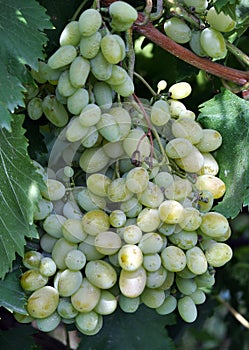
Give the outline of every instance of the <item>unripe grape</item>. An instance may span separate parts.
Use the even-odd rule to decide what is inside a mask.
[[[165,171],[160,171],[155,177],[153,181],[156,185],[162,189],[165,189],[172,184],[174,180],[172,175],[169,173]]]
[[[99,253],[106,255],[112,255],[118,252],[118,251],[121,247],[122,243],[120,238],[118,234],[112,231],[102,231],[97,234],[97,235],[94,242],[95,247]]]
[[[206,295],[205,295],[204,291],[203,291],[200,289],[196,289],[195,292],[193,292],[190,296],[193,300],[196,305],[198,305],[204,303],[206,299]]]
[[[186,82],[180,82],[173,85],[169,88],[169,91],[171,98],[176,99],[181,99],[185,98],[191,94],[192,89],[190,84]]]
[[[96,82],[93,87],[93,91],[96,103],[97,103],[97,105],[103,108],[107,109],[111,108],[113,99],[113,92],[111,88],[107,83],[103,82]]]
[[[58,291],[60,295],[60,296],[67,297],[71,296],[73,294],[78,290],[81,285],[82,281],[82,275],[80,271],[74,271],[67,269],[60,273],[60,275],[58,279]]]
[[[111,201],[115,203],[129,200],[132,196],[133,195],[132,192],[130,192],[126,186],[126,183],[125,178],[118,178],[114,180],[113,180],[109,186],[108,185],[108,189],[107,194],[108,192],[108,197]]]
[[[84,231],[81,219],[68,219],[63,223],[62,228],[63,237],[68,241],[74,243],[78,243],[84,241],[87,235],[86,231],[85,233]]]
[[[37,270],[28,270],[22,274],[20,282],[22,287],[25,291],[34,291],[46,285],[48,281],[48,277],[47,277],[43,275]]]
[[[100,32],[96,32],[90,36],[85,37],[81,37],[80,44],[80,52],[83,57],[87,59],[91,59],[95,57],[99,51],[102,37]]]
[[[156,307],[156,312],[160,315],[167,315],[171,313],[176,309],[177,305],[177,299],[172,295],[167,295],[163,303],[157,308]]]
[[[195,283],[194,279],[190,279],[182,278],[178,276],[176,276],[176,281],[175,279],[176,285],[177,287],[180,292],[185,295],[190,295],[194,292],[195,292],[197,288],[196,281]]]
[[[83,109],[88,105],[89,101],[89,95],[87,90],[83,88],[79,88],[70,96],[68,97],[67,102],[67,107],[70,113],[76,115],[80,114]]]
[[[87,187],[92,193],[101,197],[105,197],[107,194],[108,186],[110,185],[111,181],[111,179],[105,175],[96,173],[97,174],[91,174],[87,179]]]
[[[85,314],[84,313],[82,317],[78,317],[82,315],[78,315],[77,317],[77,321],[76,326],[77,328],[82,334],[90,336],[91,335],[96,335],[101,329],[103,325],[103,319],[102,315],[98,314],[97,315],[98,319],[97,320],[97,325],[95,321],[96,320],[94,315],[92,310],[91,312],[90,312]],[[95,328],[92,327],[96,324]]]
[[[152,232],[156,230],[159,227],[160,223],[160,219],[159,214],[157,209],[145,208],[139,213],[139,214],[137,218],[137,226],[144,232]]]
[[[176,272],[180,271],[184,269],[186,265],[186,256],[184,252],[179,248],[175,246],[169,246],[165,248],[164,249],[161,253],[162,264],[166,269],[167,270],[172,272]]]
[[[86,262],[86,257],[84,253],[82,251],[74,249],[68,252],[65,258],[65,263],[68,269],[73,270],[75,271],[80,270],[85,266]]]
[[[66,269],[65,258],[68,252],[72,250],[77,248],[77,247],[76,243],[72,243],[63,238],[59,238],[61,239],[58,239],[53,248],[52,253],[52,258],[55,262],[59,270],[60,269]]]
[[[68,219],[81,219],[83,215],[80,209],[75,201],[68,200],[64,205],[63,208],[63,216],[64,216]]]
[[[48,64],[50,68],[55,69],[61,68],[68,65],[69,64],[74,60],[77,54],[77,52],[74,46],[72,45],[63,45],[65,46],[61,46],[48,60]]]
[[[161,266],[155,271],[147,272],[146,287],[153,289],[161,287],[165,281],[167,277],[167,272],[165,268]]]
[[[187,156],[190,154],[193,148],[192,143],[188,140],[185,138],[180,137],[176,137],[168,142],[166,146],[165,150],[168,156],[169,157],[173,159],[186,157]]]
[[[118,124],[114,117],[111,114],[107,113],[103,113],[99,121],[96,126],[100,134],[107,140],[111,142],[115,142],[119,141],[121,137],[120,133],[120,129]]]
[[[178,272],[177,273],[178,276],[182,278],[191,278],[191,279],[197,276],[192,272],[189,270],[187,266],[184,266],[186,267],[182,270]]]
[[[89,128],[82,126],[79,117],[73,117],[67,127],[66,132],[66,139],[70,142],[76,142],[83,139],[87,134],[88,136]]]
[[[210,288],[214,285],[215,281],[215,279],[214,274],[210,274],[208,270],[203,274],[202,275],[198,275],[195,279],[198,288]]]
[[[143,258],[143,267],[147,270],[145,271],[152,272],[157,271],[161,266],[161,259],[159,254],[158,253],[155,253],[151,254],[145,254]]]
[[[190,194],[192,190],[192,186],[190,182],[186,179],[179,178],[175,178],[175,181],[165,189],[164,193],[166,198],[169,199],[173,199],[177,201],[179,201],[183,200]]]
[[[194,247],[186,251],[187,266],[189,270],[197,275],[200,275],[206,272],[208,266],[207,264],[207,260],[202,250],[198,247]]]
[[[103,232],[108,230],[110,226],[109,219],[108,215],[103,211],[101,210],[92,210],[92,211],[85,213],[82,219],[82,223],[83,229],[86,233],[93,236],[97,236],[100,232]]]
[[[86,212],[97,209],[104,208],[106,207],[106,202],[104,198],[103,197],[99,197],[91,193],[90,192],[87,188],[82,188],[82,190],[78,193],[77,198],[77,202],[83,210],[87,211]]]
[[[136,21],[138,14],[135,8],[123,1],[115,1],[117,2],[111,4],[109,7],[109,12],[112,19],[111,25],[114,30],[119,31],[123,31],[129,29],[132,25],[134,21]]]
[[[90,60],[91,70],[92,74],[96,77],[95,78],[101,81],[104,81],[110,78],[111,77],[112,69],[112,64],[108,62],[100,50],[97,55],[93,58]]]
[[[166,124],[169,120],[170,118],[170,114],[169,105],[167,101],[162,100],[158,100],[152,105],[151,109],[150,118],[152,123],[157,126],[162,126]]]
[[[203,167],[200,169],[199,174],[202,175],[212,175],[214,176],[218,174],[219,170],[219,166],[217,162],[213,156],[209,153],[202,153],[203,158],[204,160]]]
[[[43,251],[48,253],[52,253],[53,248],[56,242],[57,242],[57,238],[55,238],[48,234],[43,234],[40,239],[40,246]]]
[[[66,219],[64,216],[55,214],[52,214],[48,216],[43,223],[43,227],[45,231],[53,237],[58,238],[59,238],[63,235],[62,234],[61,228]]]
[[[189,208],[185,208],[184,211],[183,216],[184,216],[182,221],[179,224],[180,227],[186,231],[194,231],[199,228],[200,224],[201,226],[202,218],[200,213],[197,209],[190,207]]]
[[[147,184],[149,180],[149,175],[145,168],[139,167],[137,167],[129,171],[125,179],[126,179],[126,185],[129,190],[134,193],[138,193],[144,191],[147,186]]]
[[[173,234],[176,227],[176,225],[174,224],[169,224],[163,223],[159,226],[158,230],[160,233],[166,236],[169,236]]]
[[[165,21],[164,26],[164,30],[167,36],[174,41],[181,44],[186,43],[190,40],[191,36],[191,30],[189,26],[182,20],[181,19],[176,17],[173,17]]]
[[[126,78],[123,83],[113,85],[111,86],[114,91],[118,94],[123,97],[127,97],[133,94],[135,89],[133,81],[128,74],[127,76],[126,74]]]
[[[125,82],[128,73],[125,70],[125,69],[117,65],[113,65],[112,69],[112,73],[109,79],[106,80],[106,82],[110,85],[119,85]]]
[[[34,220],[39,220],[39,221],[43,220],[52,212],[53,208],[53,203],[48,200],[42,198],[37,204],[37,209],[34,211],[33,216]]]
[[[79,44],[81,36],[79,29],[78,21],[72,21],[68,23],[63,30],[60,35],[59,42],[61,46],[70,45],[76,46]]]
[[[31,316],[37,319],[40,318],[44,318],[49,316],[54,313],[58,305],[59,301],[59,295],[58,291],[54,288],[50,286],[45,286],[41,288],[40,288],[31,294],[29,298],[28,299],[27,306],[27,310]]]
[[[163,202],[164,196],[162,190],[154,183],[150,181],[147,184],[147,186],[144,191],[139,194],[138,195],[139,202],[145,206],[151,208],[158,208],[159,205]]]
[[[23,265],[28,269],[36,269],[38,270],[40,266],[40,264],[42,257],[43,257],[41,253],[37,252],[38,251],[30,250],[32,251],[27,251],[24,255],[23,259],[22,260]]]
[[[207,54],[203,49],[201,45],[200,40],[201,31],[199,30],[192,30],[191,38],[189,44],[190,47],[192,51],[196,54],[201,57],[203,57],[207,56]]]
[[[211,58],[220,59],[225,57],[227,53],[226,45],[225,40],[221,32],[218,31],[212,28],[205,28],[201,33],[200,37],[200,41],[201,45],[204,50]]]
[[[115,296],[110,292],[106,290],[102,290],[101,293],[101,295],[98,303],[94,309],[95,312],[101,315],[108,315],[112,313],[116,310],[117,306],[117,300]]]
[[[180,158],[175,160],[176,163],[179,167],[187,172],[192,173],[197,173],[200,171],[204,164],[204,158],[200,151],[195,147],[193,146],[192,150],[189,154],[189,155],[183,158]]]
[[[88,134],[83,137],[81,141],[82,146],[86,148],[91,148],[97,144],[99,139],[100,139],[100,136],[96,127],[94,126],[92,126],[88,128]]]
[[[183,220],[184,216],[184,209],[182,205],[178,202],[174,200],[166,200],[161,203],[158,210],[159,210],[159,214],[160,218],[164,223],[171,224],[175,224],[179,223]]]
[[[212,194],[214,199],[216,199],[220,198],[224,195],[226,188],[225,184],[222,180],[215,176],[211,175],[200,175],[202,176],[198,176],[195,186],[200,191],[204,191],[204,190],[208,191]]]
[[[76,90],[76,89],[72,84],[70,80],[69,71],[70,70],[66,70],[61,73],[61,74],[58,81],[57,89],[59,93],[62,97],[68,97],[72,95]]]
[[[163,247],[164,243],[163,237],[159,234],[155,232],[148,232],[150,233],[145,233],[142,237],[138,245],[141,250],[143,253],[144,254],[151,254],[160,252]]]
[[[173,122],[172,128],[172,132],[175,137],[178,138],[185,138],[191,142],[193,144],[197,144],[201,139],[203,135],[203,130],[199,124],[195,121],[189,118],[182,118]]]
[[[83,127],[89,127],[97,124],[101,117],[101,109],[95,104],[88,104],[88,105],[84,107],[79,116],[79,120]]]
[[[197,234],[195,231],[191,232],[189,232],[182,230],[183,231],[175,232],[171,235],[169,237],[170,242],[171,242],[179,247],[179,248],[184,249],[189,249],[193,247],[197,244],[198,238]]]
[[[57,309],[58,314],[63,318],[69,319],[73,319],[77,316],[78,312],[73,306],[70,300],[70,298],[60,298],[59,303]]]
[[[141,300],[144,304],[150,308],[157,308],[160,306],[161,306],[165,299],[165,292],[159,289],[151,289],[146,287],[141,295]]]
[[[216,7],[212,7],[208,10],[206,18],[207,21],[210,25],[212,27],[218,31],[223,32],[228,32],[234,29],[236,23],[230,16],[226,14],[222,11],[218,13],[215,8]]]
[[[101,15],[97,10],[93,9],[87,9],[80,15],[78,23],[79,23],[79,29],[80,33],[84,36],[90,36],[94,34],[94,33],[98,31],[102,24],[102,19]]]
[[[38,97],[34,97],[28,102],[27,109],[28,116],[33,120],[37,120],[42,116],[43,112],[42,103],[42,99]]]
[[[170,99],[168,101],[169,104],[171,117],[175,118],[179,117],[181,113],[185,112],[187,110],[184,104],[178,100]]]
[[[110,225],[115,228],[122,227],[125,225],[126,221],[126,217],[125,213],[121,210],[115,210],[113,211],[112,211],[109,217]]]
[[[41,261],[39,269],[40,273],[44,276],[49,277],[54,275],[56,271],[57,268],[55,262],[49,257],[45,257],[41,259]]]
[[[131,127],[131,118],[129,112],[123,108],[118,106],[114,106],[107,112],[112,115],[113,115],[119,126],[120,130],[120,135],[121,133],[120,140],[121,140],[125,139],[128,135],[130,131]]]
[[[94,309],[98,303],[101,293],[100,289],[94,286],[87,278],[83,278],[82,284],[81,285],[79,289],[71,296],[71,300],[72,304],[76,310],[77,310],[81,313],[85,313],[90,311]]]
[[[108,262],[101,260],[93,260],[95,261],[91,261],[87,262],[85,269],[85,273],[88,280],[91,283],[96,287],[100,288],[101,289],[109,289],[114,286],[117,280],[117,276],[116,272],[112,266]]]
[[[85,149],[81,156],[79,162],[80,167],[87,173],[91,174],[92,173],[98,172],[104,168],[109,162],[109,158],[105,153],[102,147],[95,147],[93,148]]]
[[[70,81],[75,88],[79,88],[84,86],[88,77],[90,70],[90,62],[86,59],[80,56],[77,56],[71,64],[69,70],[69,75]]]
[[[116,64],[120,62],[122,58],[122,51],[118,40],[117,40],[116,36],[111,34],[108,34],[104,36],[101,41],[101,51],[104,56],[108,62],[112,64]]]
[[[194,302],[190,296],[184,296],[184,297],[178,300],[178,310],[180,315],[185,322],[190,323],[194,322],[196,320],[197,316],[197,311],[196,306]]]
[[[66,125],[68,121],[68,114],[64,106],[58,101],[54,95],[47,95],[43,100],[42,105],[43,111],[47,119],[53,124],[58,127],[62,127]]]
[[[151,151],[151,146],[149,140],[142,129],[138,128],[131,130],[126,138],[124,139],[123,144],[124,150],[131,159],[133,155],[134,157],[134,152],[137,152],[138,154],[139,161],[143,161],[144,158],[149,156]]]
[[[89,235],[83,242],[79,244],[78,249],[82,251],[86,257],[87,260],[89,261],[94,260],[101,259],[106,255],[104,254],[103,254],[98,251],[95,246],[95,236],[91,236]]]
[[[125,242],[125,243],[130,244],[136,244],[141,240],[142,236],[142,230],[136,225],[129,225],[124,227],[123,238]]]
[[[118,300],[119,308],[120,306],[121,310],[127,313],[132,313],[136,312],[139,307],[140,303],[140,299],[139,297],[131,298],[127,297],[122,294],[120,294]]]
[[[139,296],[143,291],[145,287],[146,281],[146,274],[145,270],[141,265],[137,270],[133,271],[127,271],[122,269],[120,273],[119,282],[119,286],[122,294],[127,297],[131,298],[135,298]]]
[[[227,244],[223,243],[217,243],[215,242],[209,246],[205,252],[205,254],[206,258],[209,264],[214,267],[219,267],[225,265],[227,262],[231,260],[233,253],[232,254],[232,249]]]
[[[64,185],[60,182],[56,180],[52,179],[49,179],[46,181],[47,189],[44,193],[43,191],[43,196],[47,199],[52,200],[50,201],[55,201],[59,200],[64,197],[66,190]]]
[[[20,323],[29,323],[33,321],[35,319],[29,315],[25,314],[26,315],[16,312],[17,311],[13,311],[13,315],[16,321]]]
[[[222,137],[220,133],[216,130],[210,129],[204,129],[200,140],[196,145],[196,146],[200,151],[205,153],[214,151],[220,147],[222,143]]]
[[[197,13],[201,13],[205,11],[208,6],[208,0],[183,0],[185,4],[189,7],[194,8],[194,11]]]

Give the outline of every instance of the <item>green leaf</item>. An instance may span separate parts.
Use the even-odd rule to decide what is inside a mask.
[[[10,329],[4,331],[0,330],[0,339],[1,349],[23,349],[28,350],[37,349],[33,335],[38,332],[29,325],[27,325],[21,324],[20,326]]]
[[[108,350],[120,350],[127,349],[132,350],[145,349],[162,350],[160,349],[175,350],[174,344],[172,340],[168,335],[166,328],[166,325],[171,325],[175,323],[174,315],[166,316],[160,316],[153,310],[141,305],[135,314],[125,313],[118,308],[112,315],[104,317],[104,325],[102,330],[96,335],[92,337],[79,335],[83,337],[78,350],[99,350],[103,349]]]
[[[249,171],[249,102],[238,97],[228,90],[224,90],[223,92],[206,102],[200,106],[200,114],[197,120],[206,128],[211,128],[220,132],[222,136],[223,140],[222,146],[218,149],[215,156],[220,168],[219,177],[226,183],[226,192],[223,199],[214,209],[229,218],[235,218],[241,210],[243,206],[248,205]]]
[[[19,276],[20,278],[21,272],[18,268],[16,270],[7,274],[4,280],[0,280],[0,306],[2,306],[11,311],[14,311],[21,314],[27,314],[27,310],[26,310],[25,306],[27,299],[26,295],[20,285]]]
[[[36,204],[40,197],[40,190],[44,189],[44,184],[41,177],[36,171],[36,169],[27,153],[27,141],[24,135],[25,130],[21,127],[23,120],[23,116],[14,116],[14,121],[12,124],[12,134],[4,129],[0,129],[0,198],[0,210],[1,214],[0,221],[0,278],[4,277],[10,268],[17,252],[21,257],[24,251],[25,237],[39,237],[33,222],[33,212]]]
[[[0,127],[5,128],[10,131],[12,118],[9,112],[13,112],[19,106],[24,106],[23,98],[24,86],[27,81],[27,76],[25,72],[27,69],[25,65],[32,67],[33,69],[37,69],[38,58],[43,59],[43,47],[47,40],[43,32],[45,28],[52,28],[49,18],[45,13],[45,9],[38,4],[35,0],[8,0],[8,2],[0,0],[0,6],[1,10],[0,17],[0,39],[1,45],[0,68],[0,74],[1,78],[0,83]]]

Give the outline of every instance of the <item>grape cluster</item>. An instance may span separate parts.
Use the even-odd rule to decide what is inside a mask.
[[[224,34],[232,32],[236,25],[236,21],[222,11],[218,13],[213,5],[210,6],[208,0],[182,0],[180,5],[189,12],[183,15],[180,9],[172,6],[171,10],[175,15],[164,22],[164,30],[167,36],[177,43],[184,44],[188,43],[192,51],[199,56],[204,57],[210,57],[213,59],[221,59],[225,57],[227,53],[225,38]],[[192,17],[192,15],[196,16],[194,22]],[[175,17],[176,13],[179,15]]]
[[[14,314],[19,322],[35,321],[37,328],[48,333],[61,323],[69,324],[74,323],[79,331],[87,335],[93,335],[100,331],[103,324],[103,316],[113,313],[118,306],[125,312],[134,313],[142,303],[164,316],[177,310],[185,322],[193,322],[197,316],[197,305],[205,301],[206,293],[215,282],[214,268],[222,266],[232,258],[232,250],[225,242],[230,236],[231,232],[227,218],[212,210],[213,204],[225,194],[225,183],[217,177],[219,167],[212,153],[222,145],[222,138],[218,131],[201,128],[193,111],[187,109],[182,100],[191,93],[191,87],[186,81],[172,85],[165,94],[150,102],[137,99],[126,102],[120,99],[133,93],[134,87],[131,79],[119,63],[125,56],[125,44],[120,34],[108,34],[103,26],[102,18],[97,10],[90,9],[83,12],[78,21],[70,22],[63,31],[60,38],[61,47],[44,63],[40,65],[47,72],[52,72],[46,79],[55,89],[55,95],[47,95],[42,102],[42,111],[51,123],[58,127],[60,133],[51,153],[46,171],[38,162],[34,163],[47,185],[33,218],[40,230],[40,251],[28,250],[23,259],[24,271],[20,279],[21,287],[28,293],[27,316]],[[126,31],[137,17],[136,11],[128,4],[118,1],[110,5],[111,27],[117,32]],[[118,103],[112,102],[115,92],[120,97]],[[40,84],[41,69],[35,77]],[[159,90],[167,87],[162,80]],[[29,112],[31,99],[27,107]]]

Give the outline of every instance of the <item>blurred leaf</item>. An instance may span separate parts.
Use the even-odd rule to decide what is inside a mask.
[[[220,167],[219,176],[226,184],[226,192],[223,199],[214,209],[229,218],[235,218],[243,207],[248,204],[247,191],[249,184],[249,166],[248,162],[249,144],[249,136],[248,132],[249,122],[249,102],[238,97],[228,90],[223,90],[223,92],[206,102],[200,106],[200,114],[197,120],[206,128],[211,128],[220,132],[222,136],[223,140],[222,146],[216,151],[216,159]]]
[[[0,348],[3,350],[10,349],[8,350],[17,349],[23,349],[28,350],[37,349],[33,336],[36,332],[31,326],[25,325],[23,324],[18,327],[17,327],[3,331],[0,330]]]

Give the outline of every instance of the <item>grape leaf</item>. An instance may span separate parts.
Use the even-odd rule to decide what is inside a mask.
[[[22,272],[18,269],[15,270],[7,274],[4,280],[0,280],[0,306],[2,306],[11,311],[14,311],[24,315],[28,313],[27,312],[25,306],[27,300],[26,295],[20,285],[19,278]]]
[[[37,331],[29,325],[22,324],[17,327],[11,329],[5,330],[4,331],[0,330],[0,337],[1,349],[16,349],[21,348],[27,350],[37,349],[33,335],[37,333]]]
[[[43,46],[47,40],[42,30],[52,28],[49,18],[45,13],[45,9],[38,4],[35,0],[8,0],[8,2],[0,0],[0,40],[1,44],[0,67],[0,74],[1,78],[0,83],[0,127],[5,128],[10,131],[12,116],[10,112],[14,112],[15,108],[24,105],[23,98],[24,86],[27,81],[27,77],[24,73],[26,69],[25,64],[35,69],[37,68],[38,58],[43,58]]]
[[[217,151],[215,157],[220,167],[219,176],[226,184],[226,192],[222,201],[217,204],[214,209],[229,218],[233,218],[237,216],[243,206],[248,205],[249,171],[249,102],[238,97],[228,90],[223,90],[222,92],[200,106],[200,114],[197,120],[206,128],[210,128],[218,130],[221,133],[223,140],[222,146]]]
[[[96,335],[91,337],[78,334],[83,338],[78,349],[79,350],[87,349],[90,350],[102,350],[100,349],[110,350],[114,349],[117,350],[130,349],[128,350],[148,349],[159,350],[163,349],[172,350],[176,350],[172,340],[168,335],[166,328],[166,325],[171,325],[175,322],[174,315],[166,316],[158,315],[154,310],[144,306],[145,305],[140,305],[139,309],[134,313],[125,313],[119,309],[118,309],[111,315],[104,317],[104,325],[101,331]]]
[[[11,133],[4,129],[0,129],[0,198],[0,256],[0,278],[3,278],[11,266],[17,252],[21,257],[24,251],[25,237],[37,237],[38,234],[33,223],[33,212],[36,204],[40,197],[40,190],[43,190],[45,186],[40,175],[36,171],[36,169],[27,153],[27,141],[24,135],[25,130],[21,126],[23,121],[23,117],[19,115],[14,117]]]

